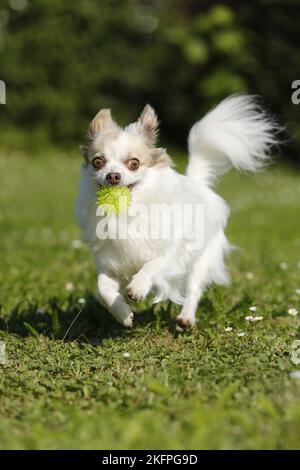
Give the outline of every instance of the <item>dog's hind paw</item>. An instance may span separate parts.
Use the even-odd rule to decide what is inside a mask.
[[[195,321],[193,321],[190,319],[186,317],[183,317],[179,315],[176,319],[177,323],[177,324],[182,330],[186,330],[190,329],[195,325]]]

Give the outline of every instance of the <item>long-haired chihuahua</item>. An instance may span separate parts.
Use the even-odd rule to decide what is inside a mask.
[[[156,146],[158,127],[158,119],[152,107],[147,105],[136,122],[122,128],[114,121],[108,109],[101,109],[89,125],[89,145],[80,147],[85,161],[82,165],[76,213],[85,241],[89,244],[95,260],[98,279],[97,293],[99,300],[120,324],[126,327],[132,327],[133,315],[129,301],[142,300],[150,293],[154,302],[168,299],[183,306],[176,322],[182,328],[195,326],[197,306],[205,289],[212,284],[226,284],[228,280],[224,259],[231,247],[224,233],[229,213],[226,203],[211,189],[218,177],[233,167],[239,170],[253,172],[263,167],[269,160],[269,149],[276,141],[277,126],[258,105],[252,96],[242,94],[230,96],[213,109],[191,128],[188,139],[189,157],[185,175],[180,174],[173,169],[172,160],[165,150]],[[126,214],[114,215],[100,214],[96,202],[96,194],[102,186],[125,186],[130,190],[132,201]],[[99,236],[99,223],[113,218],[126,226],[125,236],[105,236]],[[164,208],[163,217],[159,218],[154,208]],[[192,208],[188,217],[182,216],[186,208]],[[137,225],[143,226],[143,230],[137,230]]]

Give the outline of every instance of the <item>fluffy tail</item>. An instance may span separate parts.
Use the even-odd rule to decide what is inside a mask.
[[[268,152],[272,144],[278,143],[276,136],[279,130],[278,126],[260,107],[253,96],[247,95],[232,95],[224,100],[207,114],[191,128],[188,139],[189,151],[189,163],[187,169],[187,176],[211,186],[218,177],[233,167],[239,170],[253,172],[264,166],[270,159]]]

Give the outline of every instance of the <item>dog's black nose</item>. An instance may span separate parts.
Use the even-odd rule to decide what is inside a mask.
[[[117,172],[111,172],[107,174],[106,177],[107,182],[112,185],[118,185],[121,179],[121,174]]]

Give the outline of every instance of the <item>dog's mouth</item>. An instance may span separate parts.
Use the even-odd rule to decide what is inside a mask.
[[[103,185],[99,184],[99,188],[101,189],[101,188],[106,186],[107,187],[122,187],[126,186],[130,191],[132,191],[134,187],[135,187],[137,183],[131,183],[133,184],[125,185],[115,185],[117,186],[111,185]]]

